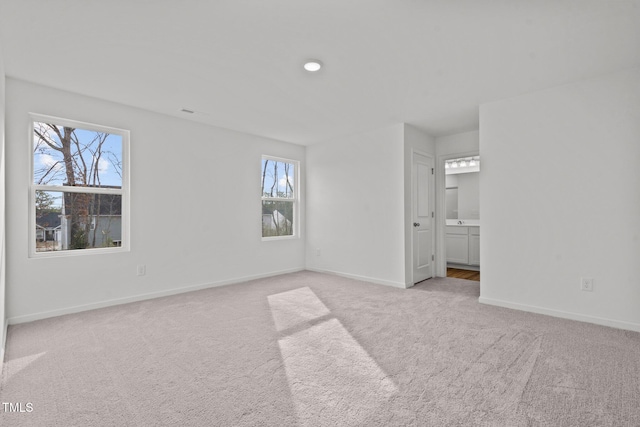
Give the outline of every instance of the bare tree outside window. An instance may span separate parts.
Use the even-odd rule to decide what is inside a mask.
[[[113,247],[121,246],[122,238],[123,152],[123,135],[81,127],[61,125],[55,122],[33,121],[33,185],[35,205],[36,252]]]
[[[295,212],[297,199],[294,184],[296,174],[295,165],[293,162],[284,161],[263,157],[262,162],[262,237],[293,236],[295,228]]]

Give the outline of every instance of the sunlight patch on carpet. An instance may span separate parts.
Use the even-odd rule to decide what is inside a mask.
[[[290,329],[303,323],[326,316],[331,312],[308,287],[295,290],[270,296],[269,299],[276,327],[279,331],[292,330],[293,332],[278,340],[280,350],[296,410],[301,425],[358,425],[381,405],[387,402],[389,398],[398,392],[398,388],[378,365],[351,335],[338,319],[332,317],[328,319],[301,329]]]
[[[304,287],[285,292],[268,296],[268,300],[277,331],[284,331],[305,322],[308,322],[326,315],[330,314],[330,310],[322,303],[311,289],[307,287]]]
[[[46,354],[46,352],[41,352],[41,353],[30,355],[15,359],[7,361],[4,365],[4,369],[5,381],[8,381],[14,376],[21,371]]]

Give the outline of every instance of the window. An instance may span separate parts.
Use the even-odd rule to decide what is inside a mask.
[[[32,115],[31,144],[30,215],[30,256],[44,256],[128,250],[128,162],[129,131],[39,115]]]
[[[263,156],[262,161],[262,238],[292,237],[297,235],[298,223],[297,217],[298,205],[298,194],[297,190],[298,180],[298,162],[289,160]]]

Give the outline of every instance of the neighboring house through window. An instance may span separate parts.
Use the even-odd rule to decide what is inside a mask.
[[[127,250],[129,246],[128,235],[128,163],[129,131],[34,114],[32,118],[32,136],[30,217],[32,233],[30,237],[30,256],[41,256],[98,252]]]
[[[298,189],[299,163],[296,161],[266,156],[262,156],[262,238],[290,237],[297,236],[299,228],[298,219]]]

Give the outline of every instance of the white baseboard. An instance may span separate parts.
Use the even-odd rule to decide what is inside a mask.
[[[589,323],[621,329],[640,332],[640,324],[636,323],[598,317],[576,313],[517,303],[490,298],[480,297],[478,301],[483,304],[491,305],[513,309],[541,314]]]
[[[322,273],[330,274],[352,279],[362,281],[388,286],[404,289],[408,287],[403,283],[390,281],[363,276],[347,273],[329,270],[312,268],[307,267],[306,270],[315,272]]]
[[[155,292],[108,300],[87,304],[25,315],[12,317],[8,319],[7,325],[23,323],[69,314],[134,302],[157,298],[210,288],[240,283],[263,278],[296,272],[305,270],[303,268],[292,269],[277,271],[255,275],[247,276],[215,282],[193,285]]]

